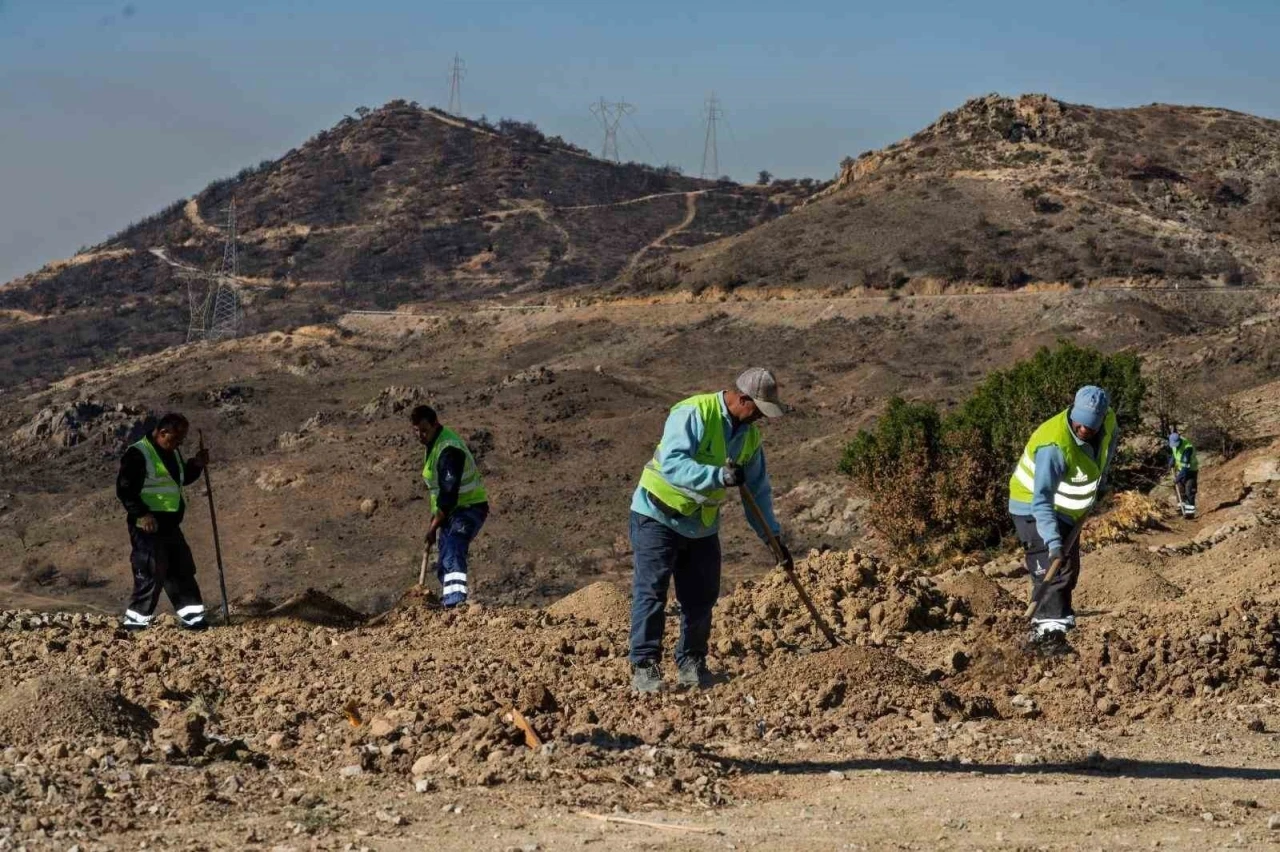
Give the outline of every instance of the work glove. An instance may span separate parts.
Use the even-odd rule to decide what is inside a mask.
[[[198,451],[194,459],[202,466],[207,466],[209,462],[209,449],[201,447]]]
[[[793,557],[785,543],[779,540],[779,547],[781,551],[781,558],[779,562],[786,570],[790,571],[794,570],[794,561]]]
[[[137,519],[136,524],[138,529],[145,533],[154,534],[158,529],[158,522],[156,518],[153,514],[147,514]]]
[[[434,547],[436,543],[438,535],[438,527],[432,524],[427,531],[424,537],[424,544],[428,547]]]
[[[1049,565],[1052,565],[1056,561],[1063,559],[1064,553],[1063,549],[1060,546],[1049,549]]]
[[[744,482],[743,469],[733,461],[727,461],[721,469],[723,485],[726,487],[738,486]]]

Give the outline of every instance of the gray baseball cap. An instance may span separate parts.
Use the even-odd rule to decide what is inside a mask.
[[[754,367],[746,370],[737,379],[736,386],[739,391],[752,398],[759,410],[768,418],[780,417],[784,413],[778,394],[777,382],[772,372],[764,368]]]

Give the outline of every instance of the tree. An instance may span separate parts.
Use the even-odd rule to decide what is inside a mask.
[[[359,106],[354,110],[358,118],[362,120],[369,115],[371,111],[368,107],[364,106]]]
[[[766,186],[772,182],[773,177],[772,173],[767,170],[762,170],[758,172],[757,182],[759,185]]]

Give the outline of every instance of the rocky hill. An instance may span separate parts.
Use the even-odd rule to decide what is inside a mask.
[[[1012,287],[1035,281],[1080,283],[1102,279],[1207,281],[1240,284],[1274,278],[1280,269],[1280,123],[1222,109],[1157,105],[1131,109],[1102,109],[1064,103],[1040,94],[1011,98],[994,95],[973,100],[906,140],[843,162],[837,183],[794,214],[692,252],[638,265],[628,283],[634,288],[887,288],[967,284]]]
[[[223,255],[225,210],[234,198],[250,330],[267,330],[328,317],[335,307],[391,308],[413,301],[534,293],[611,281],[635,262],[740,232],[776,216],[804,198],[808,190],[792,181],[765,188],[687,178],[674,170],[600,160],[558,138],[547,138],[531,124],[505,120],[496,125],[480,124],[400,101],[342,122],[282,156],[218,182],[68,260],[53,263],[0,289],[0,363],[9,368],[0,383],[114,355],[120,346],[146,350],[184,340],[186,299],[182,268],[217,269]]]

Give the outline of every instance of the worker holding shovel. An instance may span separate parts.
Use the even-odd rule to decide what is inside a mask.
[[[1193,444],[1174,430],[1168,437],[1171,454],[1171,465],[1174,471],[1174,488],[1179,501],[1179,509],[1184,518],[1194,518],[1196,514],[1196,500],[1198,488],[1198,477],[1199,459]]]
[[[1118,436],[1117,421],[1106,391],[1096,386],[1084,386],[1077,392],[1072,406],[1044,422],[1031,435],[1010,479],[1009,510],[1025,553],[1026,566],[1032,578],[1031,632],[1028,640],[1030,649],[1045,656],[1072,652],[1065,634],[1076,625],[1071,597],[1080,572],[1079,529],[1100,495],[1107,470],[1115,455]]]
[[[430,494],[430,518],[424,541],[424,571],[429,550],[439,539],[437,574],[442,586],[441,604],[448,609],[465,603],[469,597],[468,574],[469,546],[489,515],[488,498],[471,451],[456,433],[439,422],[436,412],[430,406],[420,405],[411,410],[410,422],[425,450],[422,476]]]
[[[780,528],[772,510],[772,495],[757,420],[783,414],[775,378],[768,370],[753,367],[740,375],[733,389],[693,396],[676,404],[668,413],[661,441],[643,471],[630,508],[630,539],[634,555],[630,648],[634,691],[655,693],[664,687],[660,667],[667,592],[672,579],[681,609],[681,635],[676,650],[679,687],[706,688],[713,682],[706,664],[713,609],[719,593],[721,562],[719,531],[720,508],[730,488],[743,485],[757,508],[746,517],[757,534],[777,550],[781,564],[789,570],[794,568],[792,557],[780,540]]]
[[[150,627],[162,588],[168,596],[183,628],[201,631],[208,627],[205,608],[195,576],[196,565],[180,527],[186,510],[183,488],[198,480],[208,463],[208,452],[202,447],[193,459],[184,460],[180,450],[190,428],[187,419],[179,413],[168,413],[161,418],[151,433],[130,446],[122,456],[116,487],[118,497],[126,510],[132,549],[131,562],[134,581],[134,593],[123,618],[123,626],[131,631]]]

